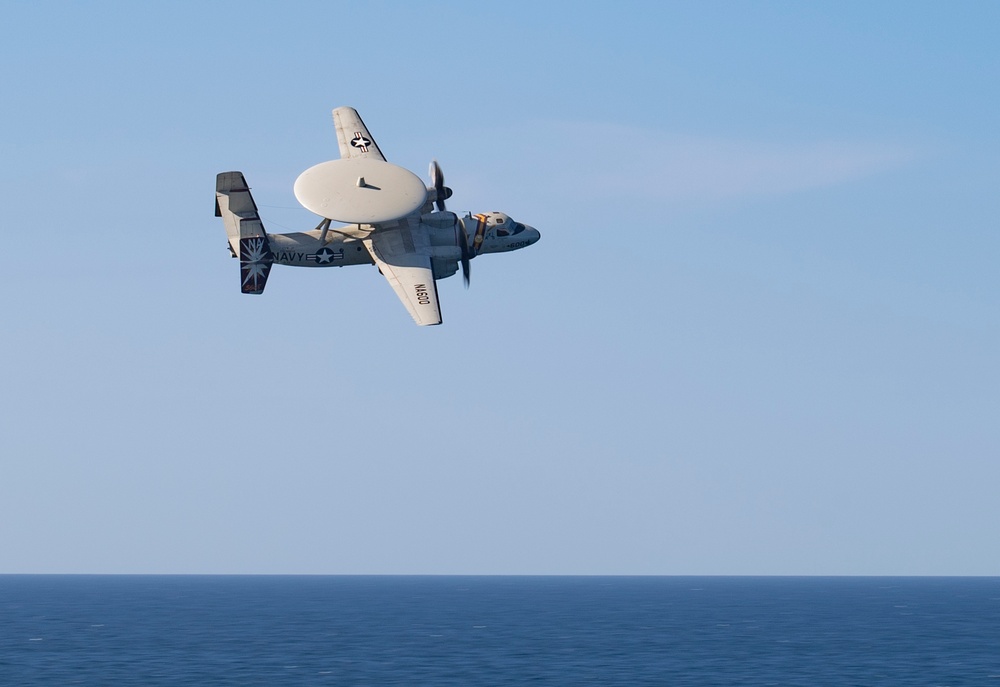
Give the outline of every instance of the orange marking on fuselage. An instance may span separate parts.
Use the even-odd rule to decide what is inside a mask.
[[[473,241],[472,251],[474,256],[479,254],[479,250],[484,240],[487,223],[487,216],[484,214],[475,215],[477,222],[477,226]]]

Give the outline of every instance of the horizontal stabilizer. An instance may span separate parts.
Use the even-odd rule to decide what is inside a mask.
[[[259,219],[258,210],[242,172],[225,172],[217,175],[216,198],[216,216],[223,216],[219,201],[221,196],[225,196],[228,202],[226,206],[227,210],[241,217],[254,217]]]

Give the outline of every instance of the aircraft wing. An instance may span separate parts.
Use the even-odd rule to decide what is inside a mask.
[[[356,110],[350,107],[337,107],[332,112],[337,133],[341,159],[358,158],[365,158],[385,161],[385,158]]]
[[[391,228],[381,228],[364,241],[376,264],[418,325],[440,325],[442,320],[431,260],[429,237],[423,232],[412,232],[406,222]]]

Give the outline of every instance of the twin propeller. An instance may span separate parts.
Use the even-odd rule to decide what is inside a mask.
[[[453,195],[453,190],[445,185],[443,172],[436,160],[432,160],[429,170],[432,190],[436,192],[434,202],[439,212],[446,212],[445,201]],[[461,263],[464,285],[468,288],[471,276],[471,251],[468,240],[468,236],[464,228],[460,226],[456,226],[456,233],[461,254]],[[458,219],[455,215],[456,225],[458,224]]]

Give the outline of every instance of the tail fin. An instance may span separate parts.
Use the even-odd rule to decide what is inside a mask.
[[[259,219],[242,219],[240,223],[239,253],[241,272],[241,289],[243,293],[254,294],[262,294],[273,263],[273,259],[267,236]]]
[[[233,255],[239,257],[241,269],[241,289],[243,293],[261,294],[264,290],[273,261],[267,235],[258,213],[257,208],[242,173],[237,171],[217,174],[215,215],[222,217],[229,241],[230,249]]]

